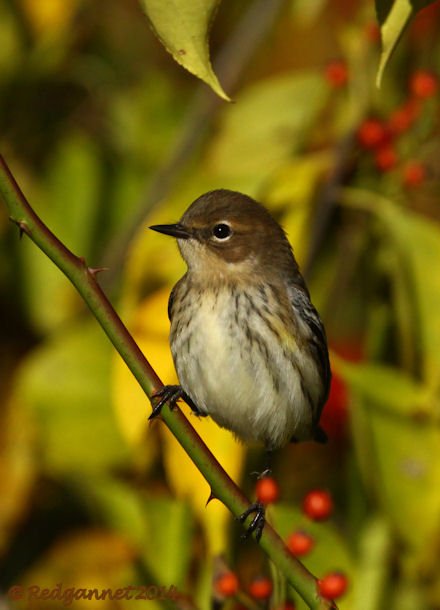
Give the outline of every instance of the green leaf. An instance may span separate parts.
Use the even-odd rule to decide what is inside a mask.
[[[55,233],[60,236],[67,246],[86,258],[92,250],[94,234],[99,207],[98,208],[101,182],[101,169],[98,150],[92,139],[79,133],[69,133],[56,150],[47,177],[47,192],[46,196],[49,208],[47,219]]]
[[[16,386],[18,396],[32,412],[37,424],[38,442],[41,447],[42,468],[45,472],[55,476],[73,472],[98,472],[110,467],[121,465],[127,457],[127,450],[121,438],[114,420],[109,382],[111,375],[111,347],[101,329],[92,321],[64,331],[32,352],[23,364]]]
[[[417,580],[414,578],[399,579],[392,590],[392,600],[389,606],[390,610],[432,610],[433,606],[426,594],[426,590],[420,582],[421,579]],[[438,601],[438,596],[436,598]]]
[[[372,401],[377,409],[385,410],[398,416],[414,416],[418,411],[423,410],[423,406],[426,400],[426,390],[422,385],[415,382],[406,374],[398,369],[378,364],[367,364],[357,365],[343,361],[333,353],[332,359],[338,371],[340,371],[348,383],[367,400]]]
[[[152,572],[156,575],[158,582],[167,583],[172,583],[179,588],[184,584],[189,567],[192,554],[191,542],[193,533],[192,529],[193,524],[189,507],[187,503],[167,498],[153,498],[149,497],[144,506],[149,524],[150,534],[144,553],[145,558]]]
[[[212,88],[215,93],[225,100],[231,101],[222,88],[212,68],[209,55],[208,36],[211,24],[220,0],[166,0],[140,0],[157,36],[174,59],[187,70],[202,80]]]
[[[390,263],[388,271],[392,278],[398,278],[395,301],[405,302],[407,322],[414,331],[413,348],[419,362],[421,375],[418,381],[401,371],[378,365],[343,365],[335,358],[335,364],[349,385],[353,396],[352,422],[358,459],[369,488],[378,499],[391,524],[411,550],[410,559],[419,567],[434,553],[433,542],[437,537],[440,518],[440,467],[436,458],[440,444],[440,432],[437,421],[439,409],[440,323],[438,316],[438,304],[440,300],[440,280],[436,271],[440,265],[440,228],[438,224],[400,207],[375,193],[352,189],[343,191],[342,202],[370,211],[382,224],[386,258]]]
[[[75,473],[68,478],[76,493],[86,505],[93,518],[115,532],[123,535],[141,551],[144,547],[146,541],[149,537],[149,529],[144,510],[142,496],[134,489],[125,483],[111,478],[103,473],[79,476]]]
[[[185,582],[191,560],[192,516],[187,503],[164,496],[147,497],[137,489],[125,483],[101,474],[92,476],[74,476],[69,479],[88,507],[95,520],[103,524],[113,532],[121,534],[132,543],[145,563],[148,573],[152,575],[157,584],[173,584],[181,590]]]
[[[394,243],[399,260],[397,272],[405,272],[406,278],[406,294],[399,297],[413,300],[414,306],[413,317],[413,324],[417,331],[419,337],[422,374],[427,384],[435,388],[439,389],[439,380],[438,373],[440,366],[440,320],[437,310],[437,305],[440,301],[440,276],[431,270],[440,268],[440,225],[432,220],[428,220],[412,212],[403,210],[390,202],[389,205],[381,205],[377,211]]]
[[[238,176],[251,175],[261,177],[267,176],[284,161],[300,149],[308,132],[326,103],[329,89],[321,74],[313,72],[306,72],[273,77],[252,85],[239,93],[237,103],[226,108],[220,131],[211,151],[210,160],[213,171],[224,176]]]
[[[432,3],[435,0],[376,0],[376,11],[379,23],[381,27],[382,43],[382,50],[376,80],[377,87],[380,87],[384,71],[386,66],[398,43],[400,38],[409,22],[418,11]]]
[[[440,431],[434,418],[427,415],[426,401],[430,400],[430,410],[438,409],[438,399],[427,393],[427,388],[399,371],[378,365],[348,364],[335,359],[335,366],[348,384],[352,398],[352,421],[355,444],[361,469],[370,491],[378,500],[393,529],[410,547],[414,561],[422,562],[424,556],[434,552],[430,545],[436,538],[440,516],[440,464],[432,457],[437,455],[440,444]]]
[[[353,593],[353,607],[357,610],[379,610],[384,607],[384,595],[387,588],[387,583],[392,563],[392,539],[389,525],[383,517],[378,515],[368,520],[359,534],[359,547],[358,574]]]
[[[74,253],[87,258],[93,250],[101,184],[101,169],[96,147],[92,140],[76,133],[69,133],[58,147],[48,168],[46,179],[40,192],[35,193],[32,198],[50,228]],[[79,298],[66,279],[54,265],[42,253],[35,250],[35,245],[28,240],[23,240],[21,252],[23,270],[25,302],[30,314],[31,320],[38,332],[50,331],[72,317],[78,309]]]
[[[341,203],[367,210],[378,218],[384,230],[386,255],[390,263],[389,272],[396,284],[396,307],[400,308],[405,307],[406,324],[410,324],[416,338],[412,348],[418,361],[423,381],[434,394],[440,390],[440,382],[438,372],[440,368],[440,318],[438,314],[438,304],[440,300],[440,274],[432,271],[440,268],[440,224],[431,219],[425,219],[420,215],[398,206],[391,201],[375,193],[358,189],[344,189],[341,198]]]

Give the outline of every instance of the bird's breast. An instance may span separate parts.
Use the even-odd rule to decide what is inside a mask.
[[[218,424],[231,430],[245,440],[260,440],[270,447],[281,446],[293,436],[306,436],[312,424],[310,398],[304,390],[303,371],[313,368],[313,363],[295,336],[295,325],[291,319],[292,311],[282,311],[270,292],[257,287],[245,290],[239,287],[216,288],[209,290],[187,289],[176,295],[173,310],[170,341],[174,360],[180,383],[197,405],[200,410],[211,415]]]

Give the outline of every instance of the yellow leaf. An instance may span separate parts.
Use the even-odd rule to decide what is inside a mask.
[[[178,497],[187,499],[202,522],[205,532],[210,556],[223,552],[226,547],[227,535],[231,517],[229,511],[219,501],[213,500],[206,506],[210,493],[208,484],[170,432],[163,427],[163,438],[165,443],[164,458],[164,464],[170,486]],[[222,429],[209,418],[198,418],[194,415],[190,421],[216,458],[233,480],[238,481],[241,475],[245,452],[245,448],[236,440],[230,432]]]
[[[59,33],[67,28],[71,21],[77,7],[78,0],[45,0],[22,0],[23,6],[32,27],[37,34]]]
[[[152,366],[164,383],[172,384],[177,382],[168,341],[169,324],[167,316],[167,307],[170,288],[165,288],[155,293],[144,301],[135,312],[129,325],[134,338]],[[147,397],[125,364],[119,357],[115,356],[113,383],[114,390],[113,395],[117,419],[124,437],[133,445],[139,445],[144,442],[146,429],[148,425],[148,417],[151,412],[151,406]]]
[[[281,223],[287,233],[289,240],[293,247],[297,259],[301,266],[306,257],[308,245],[305,238],[308,234],[308,224],[310,220],[311,205],[316,187],[318,182],[331,166],[332,162],[331,155],[325,151],[302,158],[298,157],[280,168],[274,174],[265,190],[263,201],[272,209],[287,208]]]
[[[0,433],[0,496],[2,500],[0,504],[0,553],[4,550],[10,538],[14,533],[14,528],[28,509],[28,503],[35,477],[37,465],[34,458],[34,449],[32,441],[31,423],[19,402],[11,399],[9,403],[2,410]]]

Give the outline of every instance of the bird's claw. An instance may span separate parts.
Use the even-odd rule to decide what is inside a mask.
[[[183,399],[190,407],[195,414],[201,417],[208,415],[200,411],[197,406],[189,396],[182,388],[180,385],[165,385],[152,395],[150,399],[161,398],[153,407],[153,409],[148,419],[151,420],[157,417],[160,413],[164,405],[168,402],[171,410],[175,408],[176,404],[179,399]]]
[[[157,398],[161,399],[153,406],[153,410],[148,419],[151,420],[155,418],[160,414],[163,407],[168,401],[171,409],[175,407],[176,403],[183,395],[183,391],[181,387],[177,385],[165,385],[156,392],[151,396],[151,400]]]
[[[265,506],[260,502],[255,502],[248,507],[238,518],[239,521],[243,523],[249,515],[255,513],[254,517],[244,533],[241,537],[242,539],[246,539],[250,536],[255,532],[255,537],[258,542],[261,537],[265,523]]]

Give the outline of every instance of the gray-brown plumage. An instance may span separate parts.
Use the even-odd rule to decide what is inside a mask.
[[[260,441],[270,450],[280,447],[291,440],[323,439],[325,435],[319,428],[319,418],[328,395],[330,379],[330,370],[325,332],[321,321],[313,305],[289,243],[283,230],[264,207],[245,195],[227,190],[217,190],[202,195],[190,206],[177,224],[151,227],[156,230],[176,237],[182,255],[189,269],[172,290],[169,305],[171,327],[170,342],[176,369],[182,389],[199,414],[209,415],[221,426],[230,430],[245,441]]]

